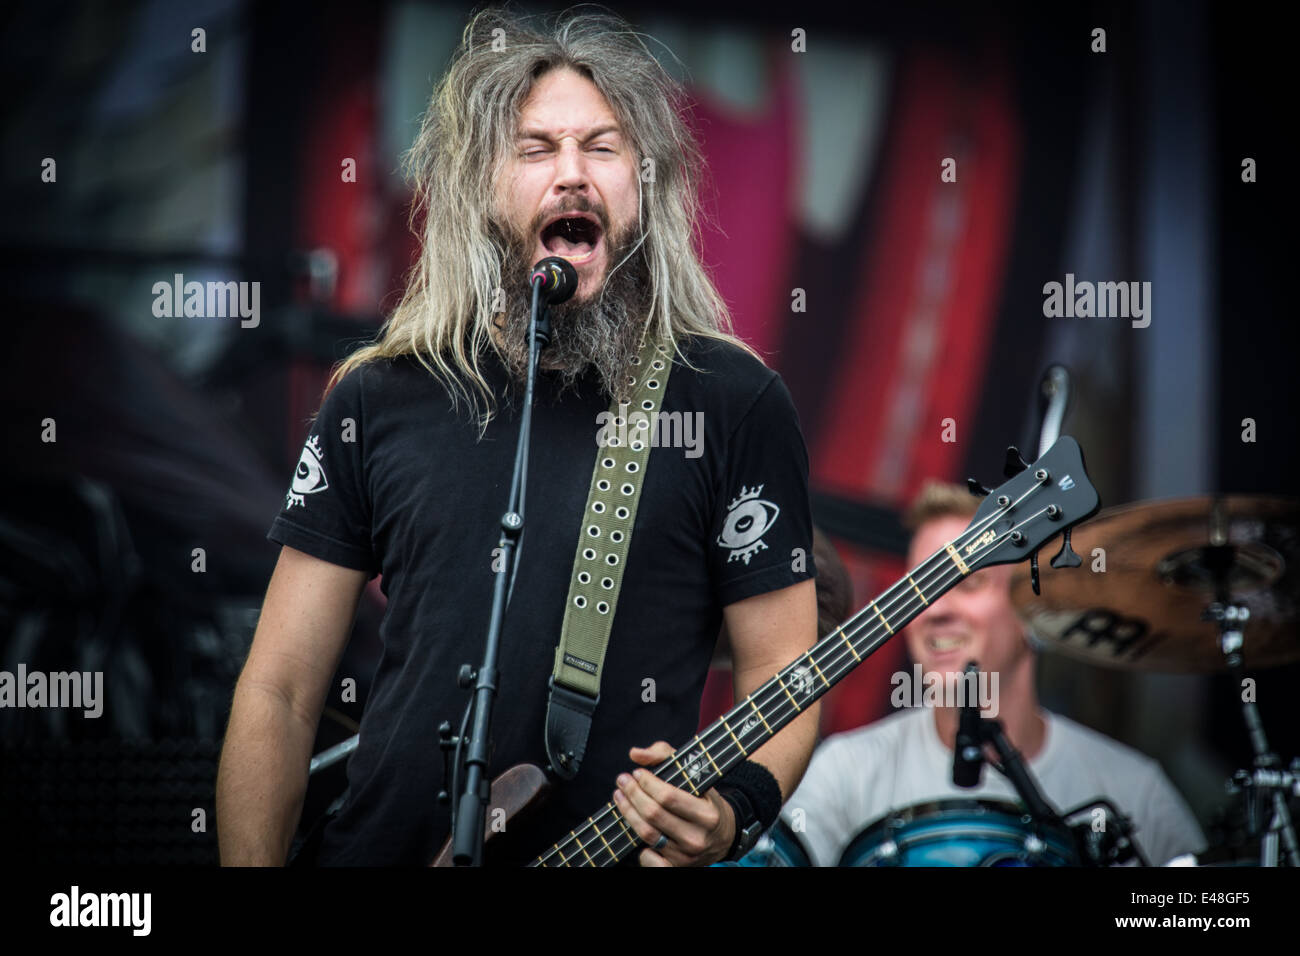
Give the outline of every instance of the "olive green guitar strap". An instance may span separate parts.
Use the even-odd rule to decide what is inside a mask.
[[[560,639],[550,680],[545,743],[551,767],[560,778],[573,779],[584,755],[594,711],[599,702],[601,674],[616,609],[643,482],[650,456],[652,435],[672,365],[670,350],[664,344],[647,341],[634,361],[629,376],[630,400],[613,400],[596,460],[578,539]]]

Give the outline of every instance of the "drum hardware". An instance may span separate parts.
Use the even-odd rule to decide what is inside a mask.
[[[803,843],[789,823],[782,817],[759,838],[754,847],[740,861],[728,861],[711,864],[715,867],[796,867],[803,868],[813,866],[812,860]]]
[[[919,804],[893,811],[865,829],[849,843],[838,864],[843,867],[1062,867],[1082,865],[1075,840],[1067,827],[1034,818],[1020,805],[998,800],[947,800]]]
[[[1246,800],[1248,834],[1260,838],[1260,867],[1277,866],[1282,858],[1291,866],[1300,866],[1300,849],[1287,800],[1287,791],[1293,788],[1294,781],[1291,774],[1279,769],[1280,758],[1270,749],[1253,695],[1241,694],[1241,708],[1255,756],[1255,774],[1239,770],[1234,776],[1234,781],[1245,779],[1241,791]],[[1223,598],[1212,603],[1205,612],[1204,618],[1218,623],[1221,631],[1220,648],[1236,685],[1244,686],[1244,630],[1251,615],[1248,605],[1227,599],[1227,557],[1213,554],[1210,563],[1218,573],[1217,583]],[[1271,809],[1267,827],[1261,832],[1259,824],[1264,814],[1257,811],[1265,806]],[[1213,546],[1209,551],[1218,552]]]
[[[771,851],[783,861],[780,865],[789,866],[811,866],[811,857],[804,845],[792,828],[783,820],[779,820],[763,837],[771,847]]]
[[[1130,818],[1121,812],[1108,800],[1098,799],[1079,806],[1063,815],[1066,822],[1085,813],[1090,818],[1071,824],[1067,824],[1074,836],[1082,859],[1086,865],[1105,867],[1121,865],[1136,857],[1141,866],[1150,866],[1149,862],[1133,839],[1134,827]],[[1104,811],[1103,825],[1099,828],[1094,823],[1097,808]]]
[[[1054,578],[1050,597],[1039,596],[1023,572],[1013,580],[1012,597],[1042,646],[1085,661],[1123,669],[1189,673],[1229,672],[1237,687],[1244,687],[1246,654],[1257,670],[1300,660],[1300,500],[1260,496],[1216,496],[1134,504],[1110,509],[1076,530],[1082,552],[1100,557],[1105,573]],[[1253,769],[1236,771],[1226,790],[1241,803],[1250,853],[1260,866],[1300,865],[1300,853],[1288,798],[1300,794],[1300,760],[1287,769],[1269,746],[1257,705],[1251,695],[1242,694],[1240,704],[1254,756]],[[1200,854],[1200,865],[1213,861],[1243,862],[1225,845]]]
[[[988,761],[1011,782],[1026,809],[1021,821],[1028,829],[1021,847],[1029,865],[1036,865],[1048,848],[1039,834],[1040,829],[1070,833],[1078,848],[1078,865],[1107,866],[1119,864],[1135,857],[1144,865],[1148,863],[1132,838],[1132,822],[1106,800],[1100,799],[1079,806],[1065,814],[1058,813],[1038,788],[1021,754],[1007,739],[1000,721],[982,716],[977,702],[967,700],[962,707],[954,750],[953,781],[956,786],[971,788],[979,785],[985,756],[985,745],[992,745],[1001,762]],[[1098,808],[1106,811],[1106,823],[1098,832],[1088,819],[1071,826],[1067,820]],[[965,668],[965,687],[977,686],[979,672],[976,662],[970,661]],[[878,849],[882,859],[889,855],[887,842]]]

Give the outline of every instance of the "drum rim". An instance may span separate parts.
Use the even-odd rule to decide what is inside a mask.
[[[986,814],[1014,818],[1023,829],[1021,833],[1036,835],[1057,856],[1069,860],[1065,865],[1078,865],[1078,851],[1071,833],[1066,827],[1057,828],[1049,824],[1026,824],[1023,819],[1030,813],[1023,805],[1003,799],[977,798],[945,798],[921,802],[890,810],[859,831],[846,845],[839,858],[837,866],[845,866],[845,859],[869,839],[888,832],[890,821],[901,818],[902,822],[898,829],[924,821],[926,817],[935,817],[940,814],[958,812]],[[928,834],[917,834],[913,841],[934,842]],[[907,846],[903,841],[897,841],[901,850]],[[881,839],[877,842],[882,845],[885,841]]]
[[[777,821],[768,830],[765,835],[775,844],[778,839],[792,843],[805,862],[797,862],[785,865],[796,867],[813,867],[813,858],[805,843],[783,817],[778,817]]]

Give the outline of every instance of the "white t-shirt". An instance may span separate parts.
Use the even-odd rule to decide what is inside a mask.
[[[931,708],[910,708],[864,727],[829,737],[816,750],[801,783],[783,809],[782,817],[798,831],[794,812],[802,808],[800,836],[817,866],[835,866],[852,839],[887,813],[920,803],[944,799],[1018,799],[1008,779],[986,764],[979,787],[963,790],[952,783],[953,752],[940,740]],[[1204,850],[1205,840],[1196,820],[1155,760],[1069,719],[1043,710],[1047,730],[1043,747],[1027,765],[1041,792],[1061,813],[1103,796],[1136,824],[1134,838],[1152,865],[1160,865],[1181,854]]]

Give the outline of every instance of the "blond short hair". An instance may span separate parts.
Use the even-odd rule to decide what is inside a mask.
[[[940,518],[955,517],[967,519],[972,518],[979,506],[979,500],[971,494],[967,487],[949,482],[929,480],[922,487],[903,514],[903,525],[914,534],[922,525]]]

